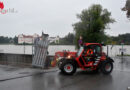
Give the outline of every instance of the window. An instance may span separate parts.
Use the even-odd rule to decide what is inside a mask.
[[[78,51],[77,55],[80,56],[81,52],[82,54],[83,48],[84,47],[80,47],[79,51]]]
[[[99,55],[101,54],[101,47],[98,45],[90,45],[86,47],[85,48],[85,53],[88,49],[92,49],[94,54]]]

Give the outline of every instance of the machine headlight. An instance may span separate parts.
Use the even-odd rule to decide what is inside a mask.
[[[70,55],[66,58],[70,59],[72,57]]]

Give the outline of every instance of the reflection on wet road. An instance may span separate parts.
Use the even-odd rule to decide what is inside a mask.
[[[123,71],[130,72],[130,57],[117,57],[115,58],[114,69],[116,70]]]
[[[0,90],[127,90],[127,87],[130,86],[130,59],[129,57],[125,57],[123,60],[119,57],[115,59],[114,67],[114,71],[109,75],[104,75],[101,73],[93,73],[79,70],[76,74],[72,76],[62,75],[59,71],[46,73],[42,74],[35,75],[28,77],[20,78],[3,82],[0,82]]]

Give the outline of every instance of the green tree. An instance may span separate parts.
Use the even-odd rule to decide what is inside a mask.
[[[10,38],[8,37],[0,36],[0,44],[9,44],[12,39],[10,36]]]
[[[120,34],[117,36],[110,37],[112,38],[112,41],[116,42],[118,43],[115,43],[120,45],[122,42],[127,45],[130,45],[130,33],[125,33],[127,34]]]
[[[73,33],[68,33],[68,35],[64,36],[66,37],[61,38],[59,44],[66,45],[73,45],[74,43],[74,37],[75,37]]]
[[[14,44],[18,44],[18,37],[16,36],[12,39],[14,40]]]
[[[126,0],[125,8],[124,6],[122,9],[122,10],[128,12],[126,14],[128,19],[129,17],[130,19],[130,0]]]
[[[111,14],[107,9],[103,9],[101,5],[97,4],[95,4],[93,5],[87,9],[83,10],[82,13],[77,15],[77,18],[81,20],[80,21],[74,24],[73,23],[73,27],[75,32],[75,43],[77,47],[78,45],[78,41],[80,36],[84,37],[83,38],[83,41],[86,42],[93,43],[91,42],[96,43],[96,42],[100,43],[104,41],[105,41],[106,36],[104,31],[107,27],[108,29],[108,24],[111,23],[113,23],[115,20],[109,16],[111,16]]]

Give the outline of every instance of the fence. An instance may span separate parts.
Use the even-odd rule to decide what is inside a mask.
[[[40,41],[37,37],[34,44],[34,55],[32,63],[32,66],[37,67],[45,68],[45,63],[48,50],[49,41],[48,40],[48,34],[44,34],[43,33],[42,38]]]

